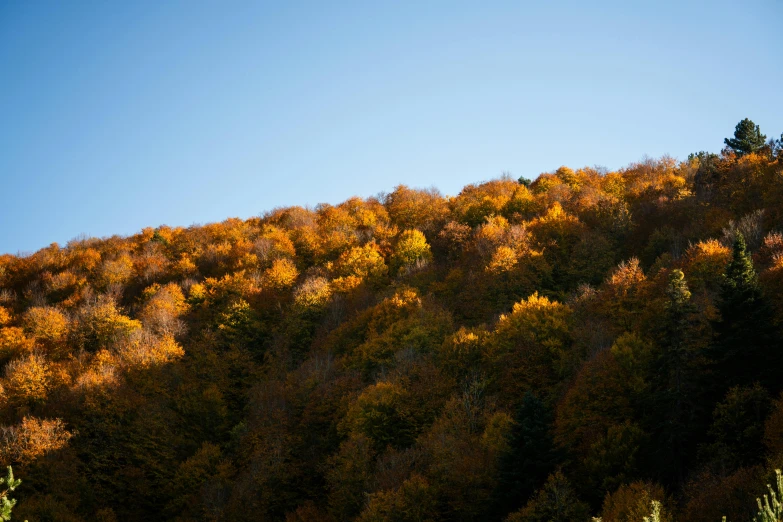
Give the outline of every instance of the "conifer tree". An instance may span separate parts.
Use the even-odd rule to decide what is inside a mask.
[[[4,478],[0,477],[0,488],[4,488],[4,491],[0,495],[0,521],[10,521],[12,511],[17,502],[16,499],[12,499],[7,495],[13,491],[21,484],[21,480],[15,479],[13,474],[12,467],[8,465],[7,470],[7,476]]]
[[[775,329],[772,309],[762,293],[744,237],[738,233],[733,246],[732,258],[727,267],[721,287],[719,304],[720,320],[714,325],[717,336],[713,351],[713,359],[716,364],[717,376],[720,395],[732,385],[747,385],[757,381],[774,392],[780,389],[780,380],[781,348],[775,344]]]
[[[654,420],[651,432],[657,434],[658,439],[655,445],[658,454],[656,460],[662,473],[669,474],[671,478],[682,481],[686,462],[693,449],[689,441],[697,411],[698,400],[692,376],[695,372],[693,346],[696,308],[691,301],[691,294],[683,272],[679,268],[672,271],[666,291],[668,298],[665,315],[658,332],[660,351],[656,362],[653,399],[654,405]]]
[[[745,118],[736,125],[734,134],[734,138],[726,138],[723,142],[739,156],[749,153],[757,152],[765,146],[766,135],[761,134],[759,126],[749,119]]]
[[[504,515],[519,508],[533,494],[555,467],[557,455],[552,436],[553,413],[547,405],[532,393],[527,391],[515,416],[515,421],[509,437],[509,450],[501,457],[499,482],[496,494],[499,515]]]

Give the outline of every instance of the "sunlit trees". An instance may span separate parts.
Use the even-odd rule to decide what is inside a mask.
[[[6,365],[3,386],[7,399],[13,406],[30,406],[44,403],[53,385],[53,379],[52,370],[49,363],[43,356],[36,354],[31,354],[25,358],[17,359]]]
[[[162,287],[156,284],[144,290],[144,295],[146,302],[138,315],[144,325],[153,331],[162,334],[178,334],[182,332],[185,326],[179,318],[188,308],[183,292],[178,285],[170,283]]]
[[[126,338],[135,331],[141,330],[141,322],[123,315],[112,300],[104,299],[87,306],[80,311],[75,336],[81,345],[90,350],[95,350],[106,347],[119,340]]]
[[[12,467],[8,465],[7,472],[7,476],[3,478],[0,478],[0,487],[4,486],[5,490],[0,495],[0,520],[5,521],[10,521],[13,508],[16,504],[16,499],[10,498],[9,493],[13,492],[21,483],[22,481],[14,478]]]
[[[365,281],[373,285],[378,285],[387,273],[387,267],[377,245],[373,243],[360,247],[354,247],[343,252],[335,263],[335,272],[337,276],[332,283],[336,288],[343,290],[350,290]]]
[[[52,307],[31,307],[26,313],[23,319],[25,330],[27,334],[32,336],[39,340],[47,346],[53,345],[63,340],[68,333],[69,329],[69,323],[66,317],[58,310]]]
[[[500,390],[512,400],[520,400],[526,391],[531,391],[538,395],[549,397],[556,394],[557,383],[564,377],[573,371],[577,361],[571,349],[571,336],[569,332],[569,323],[572,311],[568,306],[535,293],[526,299],[515,304],[511,313],[500,317],[493,334],[488,355],[493,362]]]
[[[264,276],[265,284],[271,288],[277,290],[281,290],[289,288],[296,282],[299,273],[294,263],[290,260],[286,258],[283,258],[273,261],[272,266],[264,272]]]
[[[760,148],[758,127],[741,127],[722,154],[698,153],[685,160],[647,158],[619,170],[562,167],[522,184],[505,177],[464,187],[456,197],[401,186],[383,196],[308,207],[279,208],[258,216],[184,228],[150,227],[130,237],[81,238],[25,256],[0,255],[0,456],[20,469],[30,487],[13,512],[33,520],[205,520],[315,522],[403,520],[468,522],[473,520],[580,521],[599,514],[605,522],[650,520],[708,522],[750,520],[758,511],[749,500],[760,496],[783,456],[780,331],[783,320],[783,179],[774,143]]]
[[[391,259],[391,268],[394,273],[399,273],[404,270],[414,267],[418,263],[426,263],[431,257],[430,247],[423,233],[414,229],[404,231],[397,240]]]
[[[27,464],[48,453],[63,448],[74,435],[67,430],[64,422],[59,419],[41,419],[25,416],[19,425],[0,427],[0,454],[4,462]]]

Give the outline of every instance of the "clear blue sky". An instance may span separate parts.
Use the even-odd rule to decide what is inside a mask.
[[[456,194],[464,184],[497,177],[502,171],[532,177],[561,165],[621,167],[646,155],[684,157],[693,150],[718,151],[740,118],[751,117],[769,137],[783,133],[783,4],[778,0],[671,2],[464,2],[460,1],[362,2],[37,1],[0,1],[0,252],[34,251],[55,241],[62,244],[82,233],[92,236],[133,233],[146,226],[186,226],[236,216],[246,218],[278,206],[339,202],[352,195],[369,196],[402,183]]]

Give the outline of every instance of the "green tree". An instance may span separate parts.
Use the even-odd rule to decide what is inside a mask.
[[[12,467],[8,465],[7,470],[7,476],[4,478],[0,477],[0,488],[5,487],[5,490],[0,493],[0,521],[10,521],[12,510],[16,504],[16,499],[9,498],[8,494],[13,491],[21,484],[21,480],[15,479],[13,474]]]
[[[554,445],[552,431],[554,418],[553,413],[543,402],[530,392],[527,391],[516,414],[508,439],[508,450],[501,456],[499,466],[499,479],[495,496],[499,515],[504,515],[519,508],[542,483],[554,468],[558,460],[558,455]]]
[[[656,462],[661,472],[680,482],[684,479],[685,466],[694,449],[691,440],[700,402],[693,377],[696,371],[694,357],[694,342],[697,310],[691,301],[691,294],[684,273],[676,268],[670,275],[666,293],[668,299],[664,316],[657,332],[657,340],[660,347],[654,369],[655,377],[652,382],[653,389],[651,399],[653,406],[651,433],[655,434]]]
[[[721,402],[717,404],[713,413],[713,422],[709,432],[712,443],[701,448],[700,452],[702,457],[726,469],[735,469],[741,466],[751,466],[759,463],[764,457],[764,421],[769,415],[772,403],[768,391],[756,384],[752,386],[731,388]]]
[[[759,126],[749,119],[745,118],[736,125],[734,134],[734,138],[726,138],[723,142],[739,156],[749,153],[753,153],[758,151],[764,147],[766,143],[766,136],[761,134]]]
[[[714,326],[717,337],[712,353],[718,374],[715,380],[720,397],[732,385],[748,385],[757,380],[775,392],[780,389],[781,348],[776,341],[773,311],[763,294],[743,236],[738,233],[733,246],[732,258],[727,267],[721,288],[719,305],[720,319]]]

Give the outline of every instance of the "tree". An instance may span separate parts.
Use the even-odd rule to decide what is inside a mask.
[[[527,504],[524,508],[514,513],[507,518],[507,522],[568,522],[586,520],[588,515],[589,507],[578,498],[567,478],[559,470],[548,478],[546,483]]]
[[[671,272],[666,292],[668,300],[665,313],[657,333],[660,348],[655,365],[655,378],[652,383],[653,391],[651,398],[654,404],[651,431],[658,438],[655,442],[658,469],[681,482],[684,478],[685,466],[694,449],[690,443],[692,438],[697,409],[700,402],[696,396],[697,390],[694,380],[694,342],[697,311],[691,300],[691,294],[683,272],[677,269]]]
[[[780,388],[780,379],[781,349],[776,341],[773,311],[759,285],[757,276],[743,236],[738,232],[733,245],[732,258],[728,265],[722,282],[719,302],[720,320],[714,325],[717,336],[712,355],[718,374],[715,379],[720,397],[731,385],[747,385],[757,380],[775,392]]]
[[[712,443],[701,448],[700,452],[703,457],[725,469],[735,469],[741,466],[750,466],[760,463],[764,457],[764,422],[773,407],[768,391],[757,384],[752,386],[731,388],[724,399],[716,405],[713,414],[713,422],[709,432]]]
[[[499,478],[496,494],[499,514],[504,515],[519,508],[542,483],[558,462],[558,455],[554,447],[552,431],[554,418],[553,413],[543,402],[530,392],[527,391],[516,414],[508,439],[508,450],[500,457]]]
[[[413,267],[416,263],[428,261],[431,257],[430,247],[423,233],[415,229],[405,230],[400,236],[393,253],[391,259],[392,272],[396,274],[408,268]]]
[[[757,152],[765,146],[766,136],[760,133],[760,127],[746,117],[735,126],[734,138],[726,138],[723,142],[739,156],[749,153],[753,153]]]
[[[0,478],[0,487],[5,487],[5,491],[0,494],[0,521],[11,521],[11,512],[17,501],[8,497],[8,493],[12,492],[21,484],[21,480],[15,479],[13,474],[12,467],[8,466],[7,478]]]

